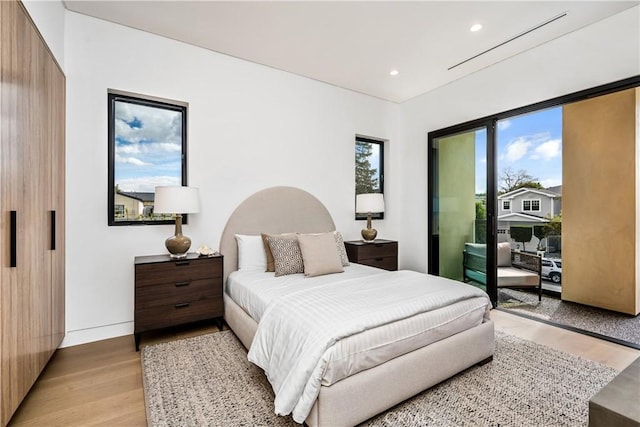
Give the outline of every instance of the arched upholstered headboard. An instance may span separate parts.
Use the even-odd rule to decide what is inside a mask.
[[[335,225],[331,216],[325,206],[316,198],[306,191],[292,187],[272,187],[257,192],[242,202],[230,216],[221,237],[220,251],[224,257],[224,284],[229,273],[237,270],[237,246],[235,235],[240,234],[256,235],[262,233],[302,232],[306,233],[335,231]]]

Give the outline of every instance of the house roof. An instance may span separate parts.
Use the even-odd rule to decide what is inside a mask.
[[[522,194],[529,193],[547,196],[547,197],[556,198],[560,197],[560,193],[547,189],[528,188],[520,188],[504,194],[498,196],[498,200],[507,199],[512,199],[517,196]],[[560,192],[562,185],[557,187],[551,187],[554,188],[560,188]]]
[[[534,215],[523,213],[508,213],[510,214],[501,215],[497,217],[499,221],[522,222],[541,223],[548,223],[550,219]]]
[[[144,202],[153,202],[155,198],[155,193],[151,192],[121,192],[121,194],[137,199]]]
[[[557,185],[559,186],[555,186],[546,188],[547,191],[550,191],[556,193],[557,195],[561,195],[562,193],[562,185]]]
[[[130,193],[122,192],[118,192],[117,195],[128,198],[136,200],[140,202],[145,202],[140,198],[135,196],[136,193]]]

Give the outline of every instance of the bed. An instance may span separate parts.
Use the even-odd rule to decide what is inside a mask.
[[[474,307],[472,316],[476,319],[471,327],[455,324],[445,338],[438,337],[438,332],[422,336],[427,345],[401,349],[393,347],[386,349],[384,358],[374,352],[364,353],[366,361],[354,361],[341,365],[328,365],[324,371],[325,375],[304,422],[310,426],[330,426],[355,425],[403,401],[473,365],[490,361],[494,350],[494,325],[485,313],[478,322],[478,309]],[[257,235],[264,232],[279,233],[295,231],[301,233],[321,233],[335,230],[334,222],[324,205],[312,195],[302,190],[290,187],[275,187],[258,192],[240,204],[230,217],[221,238],[220,250],[224,254],[225,308],[225,320],[247,349],[251,349],[259,325],[258,321],[268,306],[273,311],[268,298],[255,308],[242,297],[252,293],[245,288],[258,281],[261,290],[266,283],[276,283],[274,279],[264,278],[268,273],[239,274],[238,269],[238,251],[235,235]],[[355,277],[367,277],[367,281],[376,282],[383,286],[401,276],[417,281],[418,272],[386,272],[366,266],[353,265],[345,268],[345,273],[330,275],[347,282]],[[385,328],[407,329],[405,322],[421,321],[417,315],[402,320],[402,328],[399,321],[377,328],[365,338],[357,334],[344,340],[344,348],[357,348],[364,341],[372,339],[371,335],[382,334]],[[310,284],[329,280],[328,275],[315,278],[300,278]],[[428,279],[442,285],[444,279],[428,276]],[[281,281],[290,282],[295,278],[285,278]]]

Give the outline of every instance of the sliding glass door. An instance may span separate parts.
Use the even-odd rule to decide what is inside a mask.
[[[486,291],[495,305],[497,299],[495,265],[495,173],[493,169],[494,161],[487,161],[493,157],[493,148],[487,141],[493,141],[494,122],[486,122],[457,129],[453,128],[429,134],[429,164],[430,168],[429,191],[429,273],[472,284]]]

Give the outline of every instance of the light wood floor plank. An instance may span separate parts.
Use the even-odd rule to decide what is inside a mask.
[[[495,323],[496,329],[532,341],[572,354],[607,365],[619,370],[623,369],[640,356],[640,351],[613,343],[524,318],[501,311],[493,310],[491,316]]]
[[[140,360],[140,353],[135,352],[132,335],[58,350],[11,421],[11,426],[145,426],[146,422]],[[596,361],[621,370],[640,356],[640,351],[618,345],[506,313],[493,310],[492,314],[497,330],[543,344],[587,359]],[[143,336],[143,345],[147,345],[217,331],[215,327],[206,325],[189,328],[183,328],[166,333],[159,332]]]

